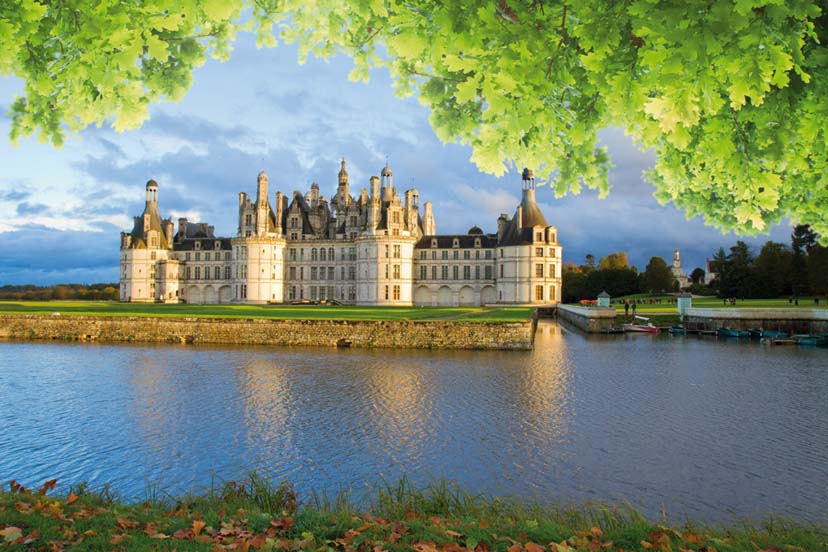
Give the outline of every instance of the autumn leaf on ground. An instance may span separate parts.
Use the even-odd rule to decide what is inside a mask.
[[[448,529],[444,532],[449,536],[455,538],[459,538],[463,537],[463,534],[459,532],[452,530]]]
[[[17,539],[22,537],[22,529],[14,526],[8,526],[0,531],[0,536],[7,542],[11,542]]]
[[[198,520],[194,520],[192,524],[192,530],[195,536],[199,535],[206,525],[206,523],[202,521]]]
[[[67,505],[71,504],[78,500],[78,496],[73,493],[75,492],[70,491],[70,493],[68,497],[67,496],[66,505]]]
[[[543,546],[529,541],[524,544],[524,548],[526,552],[545,552],[546,548]]]

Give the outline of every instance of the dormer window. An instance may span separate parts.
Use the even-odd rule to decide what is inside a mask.
[[[481,242],[479,238],[475,238],[474,246],[477,248],[481,247]]]
[[[536,241],[541,242],[543,241],[543,232],[541,231],[537,232],[536,233]]]
[[[195,244],[195,248],[196,250],[200,250],[201,248],[201,243],[200,241],[196,241]]]
[[[214,249],[216,250],[220,250],[221,249],[221,245],[219,241],[216,241],[214,245]]]
[[[432,239],[431,242],[431,248],[437,248],[437,241],[436,239]]]
[[[452,247],[457,248],[459,247],[459,240],[458,238],[454,238],[453,240]]]

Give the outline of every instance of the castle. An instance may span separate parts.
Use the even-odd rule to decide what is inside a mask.
[[[153,179],[146,184],[146,206],[141,216],[134,217],[133,231],[121,233],[120,258],[120,300],[132,302],[201,303],[287,303],[311,301],[336,301],[344,304],[408,306],[412,305],[471,306],[493,304],[543,304],[560,302],[562,254],[555,227],[548,225],[535,200],[535,180],[532,171],[525,168],[522,175],[522,199],[513,217],[502,214],[497,221],[497,234],[487,234],[475,226],[462,235],[438,235],[431,203],[426,201],[421,215],[417,189],[405,190],[402,200],[396,190],[391,169],[386,164],[379,177],[373,176],[355,199],[350,193],[345,160],[341,161],[336,193],[328,202],[315,182],[308,193],[294,192],[291,199],[278,191],[270,203],[267,173],[259,173],[255,200],[242,191],[238,203],[238,226],[235,238],[215,237],[213,226],[179,218],[177,233],[173,220],[161,218],[158,206],[158,185]]]

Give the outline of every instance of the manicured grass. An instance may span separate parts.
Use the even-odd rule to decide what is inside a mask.
[[[413,489],[406,479],[382,489],[363,508],[356,505],[347,494],[313,496],[302,502],[288,484],[275,485],[252,473],[246,481],[227,483],[201,495],[173,498],[151,485],[142,504],[123,503],[106,490],[92,494],[82,485],[66,496],[46,496],[55,483],[49,482],[39,491],[0,492],[0,548],[56,550],[199,550],[217,552],[224,550],[252,550],[381,551],[414,550],[421,552],[506,551],[510,552],[635,551],[640,550],[700,552],[763,551],[796,552],[828,550],[828,533],[825,526],[806,526],[773,518],[760,525],[740,523],[726,527],[652,522],[628,506],[541,507],[474,495],[440,480],[422,489]]]
[[[496,322],[525,321],[532,318],[533,308],[523,307],[379,307],[316,305],[209,305],[153,304],[81,301],[54,301],[48,302],[20,301],[16,302],[0,302],[0,314],[38,314],[85,315],[171,317],[238,318],[260,318],[310,320],[439,320]]]
[[[815,305],[812,297],[799,299],[799,305],[789,304],[787,298],[771,299],[753,299],[737,300],[736,305],[724,304],[722,299],[712,297],[708,298],[692,298],[692,308],[720,308],[724,309],[745,308],[780,309],[812,309],[817,308],[824,309],[828,308],[828,301],[822,297],[819,305]],[[637,314],[672,314],[677,313],[677,304],[665,302],[675,296],[663,296],[637,295],[628,297],[635,298],[639,302],[636,310]],[[613,298],[613,305],[620,314],[624,313],[624,304],[615,302],[625,298]],[[662,304],[650,304],[651,298],[661,298]]]

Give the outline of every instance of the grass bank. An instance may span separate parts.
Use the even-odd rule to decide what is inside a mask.
[[[516,322],[530,320],[534,309],[527,307],[376,307],[329,305],[206,305],[126,303],[102,301],[1,301],[0,314],[40,314],[126,316],[165,317],[236,318],[261,318],[291,320],[342,320],[369,321],[422,320],[426,321],[493,322]]]
[[[357,507],[345,493],[331,497],[315,495],[302,502],[287,484],[275,485],[255,474],[243,482],[229,482],[198,496],[172,498],[150,486],[143,504],[125,504],[107,490],[91,492],[83,485],[72,488],[68,495],[51,495],[56,484],[52,480],[33,492],[14,485],[0,494],[0,548],[57,550],[76,549],[101,550],[233,550],[328,551],[339,550],[445,552],[474,551],[543,552],[654,550],[664,552],[718,552],[737,551],[798,552],[828,550],[828,532],[825,527],[808,526],[772,519],[759,525],[743,523],[726,527],[685,524],[652,523],[630,507],[593,506],[545,508],[469,494],[440,480],[423,489],[414,489],[405,479],[379,490],[366,509]]]
[[[819,305],[814,304],[813,298],[800,298],[798,306],[789,302],[788,298],[768,299],[753,299],[737,300],[735,305],[725,302],[721,299],[713,297],[693,297],[692,302],[692,307],[697,308],[729,309],[748,308],[771,309],[828,309],[828,301],[821,299]],[[677,315],[677,304],[668,300],[675,300],[675,296],[636,295],[627,297],[630,301],[634,298],[637,302],[637,314],[646,316],[650,314]],[[623,298],[612,298],[612,305],[620,315],[624,313]],[[659,299],[661,303],[652,302]]]

